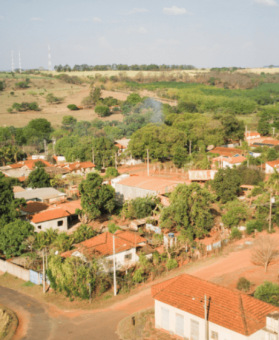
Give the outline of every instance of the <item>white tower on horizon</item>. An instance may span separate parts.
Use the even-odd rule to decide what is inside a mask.
[[[50,46],[48,43],[48,70],[51,71],[51,57],[50,50]]]
[[[19,53],[19,71],[21,74],[22,69],[21,71],[21,63],[20,50]]]
[[[11,51],[11,62],[12,72],[14,72],[14,62],[13,55],[13,51]]]

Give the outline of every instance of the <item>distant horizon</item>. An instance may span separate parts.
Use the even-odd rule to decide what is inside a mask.
[[[276,44],[279,27],[279,0],[199,0],[195,1],[187,0],[143,0],[139,3],[135,0],[106,1],[102,2],[83,0],[49,0],[46,6],[42,0],[0,0],[1,5],[0,16],[1,39],[0,62],[0,69],[7,70],[11,69],[11,51],[14,51],[14,67],[19,67],[18,54],[20,50],[22,69],[30,69],[40,67],[48,68],[48,43],[50,48],[52,66],[67,63],[73,67],[81,58],[85,64],[99,65],[112,64],[148,64],[149,60],[156,64],[183,64],[194,65],[198,68],[227,67],[231,65],[244,68],[255,68],[261,65],[271,65],[279,56],[279,44]]]

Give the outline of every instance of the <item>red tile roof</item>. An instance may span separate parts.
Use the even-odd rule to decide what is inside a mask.
[[[34,215],[35,216],[31,216],[31,222],[36,223],[38,223],[48,221],[65,217],[71,215],[64,210],[59,208],[57,209],[56,209],[44,211]]]
[[[76,245],[76,249],[62,253],[61,256],[66,257],[70,257],[72,253],[78,250],[82,251],[84,250],[88,255],[92,255],[96,253],[96,254],[104,256],[108,256],[113,254],[113,238],[111,233],[106,232],[87,240]],[[117,253],[134,248],[140,243],[146,242],[146,239],[138,235],[138,234],[127,231],[122,231],[118,230],[115,234],[115,252]]]
[[[267,162],[265,163],[272,167],[274,168],[275,166],[275,168],[279,167],[279,158],[278,160],[270,161],[271,162]]]
[[[271,140],[267,139],[263,141],[262,140],[262,144],[278,145],[279,145],[279,140],[269,139]]]
[[[248,137],[259,137],[260,139],[261,135],[260,133],[255,131],[253,131],[245,133],[245,137],[247,138]]]
[[[242,150],[234,148],[220,147],[216,147],[208,152],[221,155],[222,156],[231,157],[235,155],[236,154],[242,154]]]
[[[70,163],[66,165],[64,163],[64,167],[70,169],[72,171],[77,170],[90,168],[94,168],[95,166],[92,162],[88,161],[86,162],[80,162]]]
[[[211,300],[208,304],[209,313],[208,314],[208,321],[241,334],[248,336],[265,327],[266,323],[266,315],[273,311],[279,311],[279,309],[269,304],[256,299],[244,293],[238,292],[198,278],[185,274],[175,278],[153,286],[152,289],[152,295],[154,299],[162,302],[204,319],[204,296]]]
[[[38,160],[29,160],[21,161],[17,163],[9,165],[10,167],[14,169],[16,168],[20,168],[24,166],[26,166],[30,169],[34,169],[36,167],[35,163],[37,162],[41,162],[47,166],[47,167],[51,167],[52,165],[48,162],[44,160],[40,159],[36,159]]]
[[[231,164],[236,164],[244,162],[246,159],[246,157],[240,156],[236,157],[232,157],[228,159],[223,159],[223,161],[225,161]]]
[[[65,211],[72,215],[75,214],[75,210],[78,209],[82,209],[81,205],[81,201],[79,200],[75,201],[66,201],[65,203],[57,204],[57,208],[63,209]],[[53,208],[53,206],[50,206],[48,210],[52,210]]]

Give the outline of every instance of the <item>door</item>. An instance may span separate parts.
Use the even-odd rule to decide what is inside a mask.
[[[199,322],[198,322],[194,320],[190,320],[190,340],[199,340]]]
[[[175,329],[176,335],[183,337],[184,337],[184,319],[183,315],[177,314],[175,316]]]
[[[161,312],[161,327],[165,330],[169,331],[169,310],[165,308],[162,307]]]

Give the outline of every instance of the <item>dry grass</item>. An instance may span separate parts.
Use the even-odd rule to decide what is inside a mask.
[[[8,340],[12,338],[17,328],[18,324],[18,319],[16,315],[13,311],[6,307],[2,305],[0,308],[0,339],[4,339]]]
[[[268,73],[272,74],[279,73],[279,68],[246,68],[248,69],[239,70],[236,72],[243,73],[250,73],[261,74],[262,72],[267,73]]]

